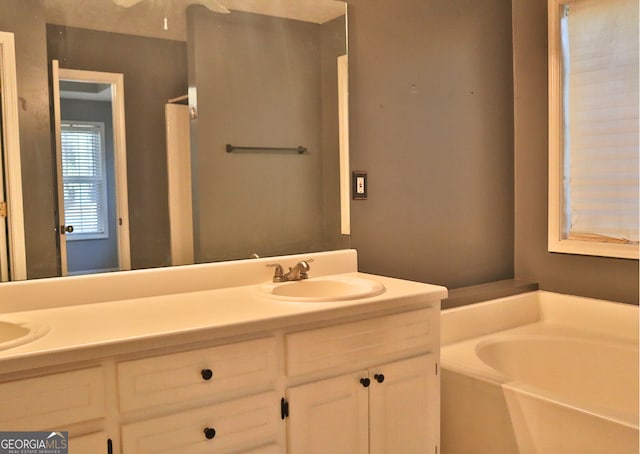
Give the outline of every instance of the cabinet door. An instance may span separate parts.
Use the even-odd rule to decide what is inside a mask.
[[[108,438],[106,432],[97,433],[69,438],[69,442],[68,449],[69,453],[92,453],[99,454],[108,452],[108,446],[107,442]]]
[[[287,392],[289,404],[289,417],[287,421],[288,445],[288,453],[293,454],[351,454],[368,453],[368,390],[359,381],[367,376],[367,371],[359,372],[291,388]]]
[[[370,454],[415,453],[435,453],[439,440],[439,383],[436,367],[435,355],[429,354],[388,364],[370,370],[371,383],[369,399],[370,409]]]
[[[261,447],[248,450],[239,451],[233,454],[281,454],[281,450],[277,444],[273,443],[266,446]]]

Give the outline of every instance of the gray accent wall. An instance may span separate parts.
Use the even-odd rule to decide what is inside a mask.
[[[322,131],[331,126],[323,124],[322,45],[321,27],[315,24],[236,11],[230,15],[215,14],[201,7],[192,7],[188,9],[189,82],[197,91],[197,120],[192,121],[192,170],[194,205],[194,231],[196,262],[202,262],[247,258],[254,252],[264,256],[299,253],[326,249],[324,220],[332,215],[326,211],[324,195],[326,159],[337,162],[337,131],[330,133]],[[307,147],[307,153],[258,150],[226,153],[226,144],[253,147]],[[333,88],[333,105],[337,106],[337,88]],[[324,48],[338,57],[334,46]],[[338,185],[336,173],[334,185]]]
[[[541,289],[638,304],[638,261],[547,253],[547,33],[546,0],[349,0],[351,168],[368,172],[368,201],[352,201],[352,246],[358,250],[361,271],[445,285],[451,289],[514,278],[540,283]],[[303,99],[269,93],[283,106],[261,122],[249,121],[255,115],[248,76],[255,71],[265,78],[285,79],[296,91],[306,84],[331,85],[310,75],[310,67],[329,73],[331,40],[329,28],[313,31],[313,40],[301,26],[283,33],[285,24],[278,22],[279,38],[291,52],[284,76],[266,64],[259,70],[235,66],[248,56],[236,53],[232,61],[216,48],[234,50],[239,41],[253,39],[265,55],[273,45],[265,35],[246,36],[236,29],[232,35],[193,29],[195,44],[141,38],[46,25],[42,0],[0,0],[0,29],[15,33],[28,274],[29,279],[59,274],[56,251],[54,162],[49,107],[47,31],[50,39],[49,57],[60,59],[63,67],[125,73],[132,263],[137,268],[170,264],[163,103],[169,98],[187,93],[187,50],[189,54],[189,85],[198,89],[200,116],[215,119],[207,129],[193,121],[196,204],[202,204],[196,228],[213,236],[198,260],[208,260],[235,237],[245,245],[215,259],[245,257],[252,252],[273,253],[323,249],[347,240],[335,234],[335,222],[326,218],[336,194],[322,195],[321,187],[330,177],[336,157],[315,152],[336,140],[330,133],[310,133],[311,127],[285,128],[276,125],[300,116],[315,122],[324,117],[330,104],[323,108],[313,96]],[[242,154],[227,156],[222,147],[228,142],[241,144],[259,143],[263,145],[307,145],[312,152],[307,156]],[[247,99],[236,105],[227,100],[230,90],[246,91]],[[224,123],[230,107],[244,113],[243,122]],[[252,185],[250,196],[237,196],[237,186]],[[233,14],[217,25],[233,29]],[[266,228],[256,228],[258,219],[271,218]],[[262,142],[268,129],[276,132],[269,142]],[[140,69],[151,72],[153,76],[133,74]],[[206,24],[208,17],[189,18]],[[275,205],[265,203],[275,198],[282,202]],[[310,236],[325,239],[306,243]]]
[[[409,0],[401,2],[386,0],[349,0],[349,17],[351,152],[351,169],[368,172],[368,201],[352,201],[352,246],[358,250],[360,270],[456,288],[513,277],[514,230],[513,161],[513,98],[510,0]]]
[[[547,252],[547,226],[548,166],[547,65],[547,0],[513,0],[513,30],[515,101],[515,275],[519,279],[538,281],[541,289],[634,304],[638,304],[639,280],[638,261]]]
[[[369,201],[352,201],[352,246],[359,251],[360,268],[365,271],[442,284],[452,289],[512,278],[539,283],[540,289],[634,304],[638,304],[639,274],[638,261],[574,255],[547,252],[547,17],[545,0],[417,1],[399,4],[386,0],[350,0],[350,81],[352,169],[369,172]]]

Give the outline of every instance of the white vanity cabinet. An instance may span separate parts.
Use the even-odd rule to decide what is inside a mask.
[[[215,452],[226,453],[346,453],[435,452],[439,439],[439,381],[437,371],[439,328],[439,310],[434,305],[420,309],[358,319],[348,322],[328,321],[308,327],[295,325],[269,337],[207,348],[124,361],[117,363],[119,410],[127,422],[121,426],[122,454],[137,454],[185,452],[192,454]],[[198,401],[195,407],[169,412],[179,402]]]
[[[107,452],[107,436],[103,431],[82,427],[83,424],[92,424],[96,427],[102,427],[106,413],[104,369],[100,366],[86,368],[20,379],[0,382],[0,431],[70,431],[70,447],[79,448],[78,452]],[[80,429],[69,430],[72,426]],[[86,431],[93,432],[85,435]]]
[[[54,309],[42,314],[53,329],[37,341],[0,354],[0,431],[69,431],[70,454],[210,454],[356,454],[437,453],[439,444],[439,300],[447,291],[441,287],[362,274],[359,278],[380,281],[386,292],[353,300],[316,302],[265,297],[263,287],[250,285]],[[157,312],[157,318],[146,320],[151,310]]]
[[[110,450],[109,446],[112,446],[112,442],[109,439],[107,433],[103,431],[81,436],[70,436],[68,448],[68,453],[94,453],[98,454],[105,453],[109,454]],[[113,451],[112,447],[110,451]]]
[[[276,341],[273,337],[258,339],[122,362],[117,365],[119,408],[123,418],[132,421],[122,425],[122,454],[233,452],[250,452],[257,449],[268,451],[270,445],[275,445],[280,421],[277,410],[278,396],[273,389],[279,374]],[[182,410],[169,410],[182,406],[193,407]]]
[[[401,452],[436,453],[439,442],[439,379],[437,365],[438,357],[439,313],[433,307],[286,335],[287,361],[287,373],[294,377],[298,374],[309,377],[308,382],[287,388],[286,396],[288,408],[287,437],[289,454],[326,453],[394,453]],[[316,380],[310,378],[327,374],[332,370],[349,370],[344,374]]]
[[[289,453],[342,453],[346,454],[421,453],[435,453],[439,428],[438,421],[439,401],[435,355],[426,354],[413,358],[295,387],[288,389],[289,415],[288,427],[289,435]]]

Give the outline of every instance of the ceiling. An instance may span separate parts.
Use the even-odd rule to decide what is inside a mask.
[[[46,19],[48,23],[66,26],[176,40],[186,41],[186,8],[191,4],[197,4],[198,0],[143,0],[127,9],[107,0],[44,0]],[[219,0],[219,2],[232,11],[241,11],[280,17],[315,23],[323,23],[345,14],[346,6],[345,1],[333,0]],[[167,29],[164,28],[166,18]]]
[[[64,80],[60,80],[60,99],[70,99],[94,101],[110,102],[112,99],[111,88],[110,84],[95,83]]]

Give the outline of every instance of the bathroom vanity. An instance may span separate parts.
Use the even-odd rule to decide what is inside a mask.
[[[255,275],[242,285],[183,291],[177,282],[174,293],[134,298],[99,301],[0,314],[0,320],[48,325],[48,332],[27,343],[0,351],[0,430],[69,431],[70,453],[281,453],[334,453],[437,452],[439,443],[439,301],[447,295],[443,287],[357,273],[354,250],[247,261],[237,275]],[[303,296],[277,296],[265,265],[280,260],[285,267],[312,255],[315,260],[307,282],[284,283]],[[317,289],[338,282],[351,284],[344,291],[360,291],[357,296],[332,295],[327,301],[318,296]],[[193,275],[214,268],[217,273],[224,272],[224,264],[191,266]],[[314,296],[305,296],[304,284],[325,281],[313,290]],[[378,289],[377,294],[362,294],[368,284]],[[178,269],[155,270],[166,278]],[[337,268],[328,264],[337,258],[342,264]]]

